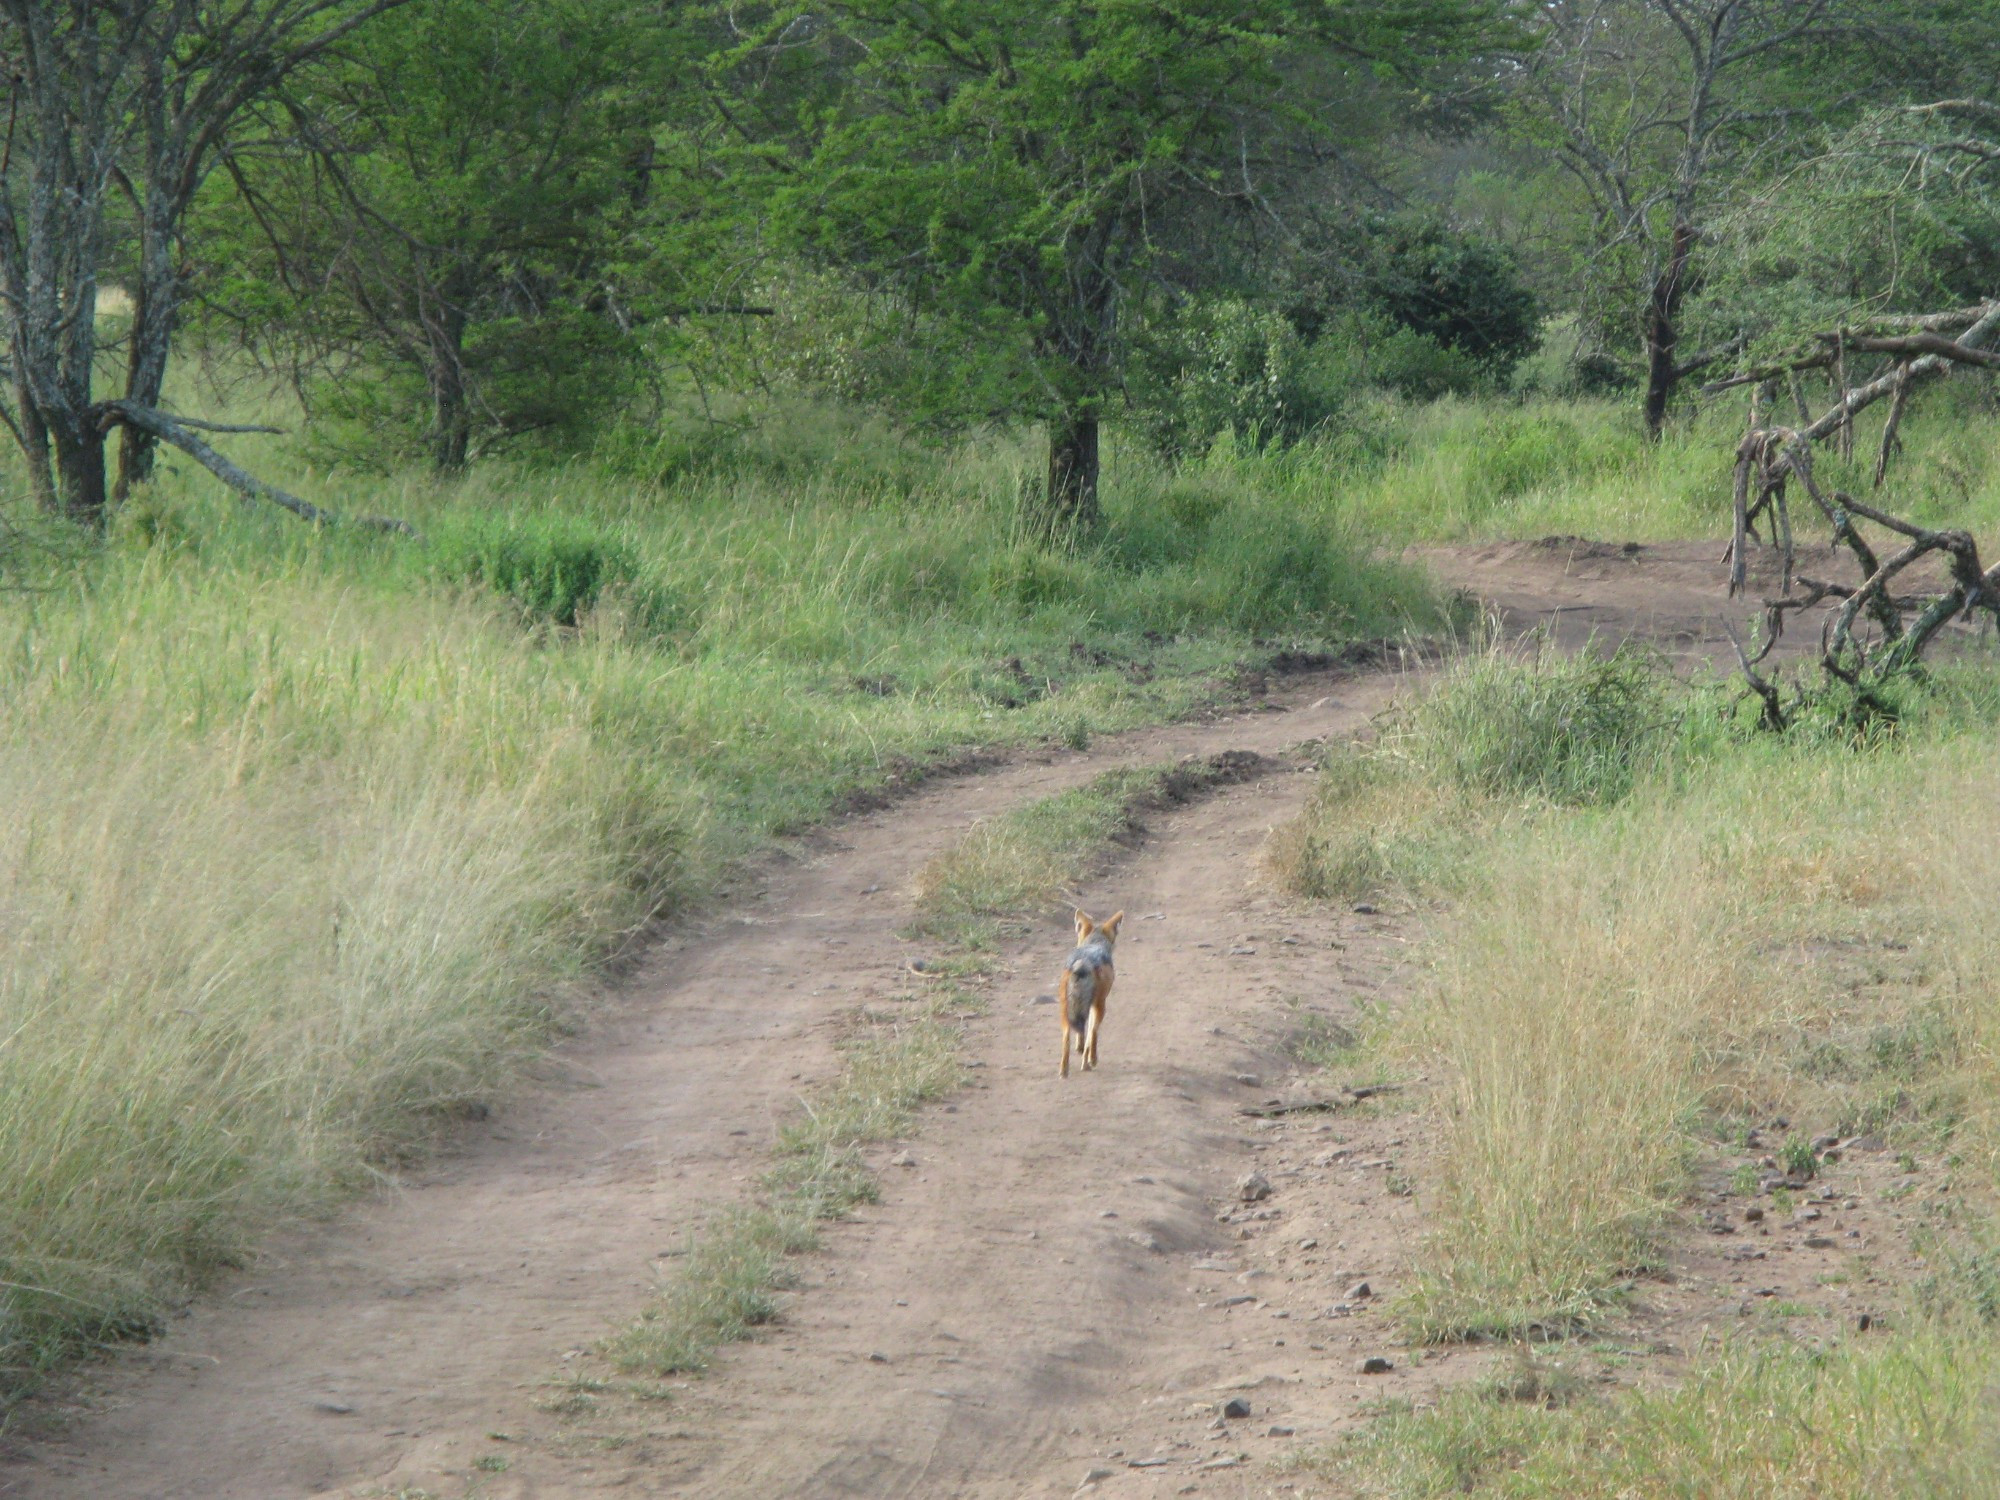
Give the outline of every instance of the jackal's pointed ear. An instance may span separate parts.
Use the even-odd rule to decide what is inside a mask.
[[[1077,939],[1079,946],[1088,939],[1095,926],[1093,919],[1079,908],[1074,911],[1074,916]]]
[[[1111,918],[1098,925],[1098,931],[1108,940],[1115,940],[1118,928],[1125,914],[1121,909]]]

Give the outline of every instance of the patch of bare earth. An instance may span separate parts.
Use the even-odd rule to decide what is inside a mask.
[[[1421,1087],[1359,1101],[1295,1063],[1290,1047],[1307,1015],[1345,1024],[1404,993],[1415,917],[1285,904],[1261,882],[1257,850],[1307,795],[1312,742],[1360,732],[1400,687],[1396,674],[1313,670],[1278,679],[1252,709],[984,768],[843,822],[798,860],[770,864],[736,905],[658,948],[535,1087],[468,1131],[453,1153],[329,1225],[288,1236],[145,1347],[124,1352],[49,1401],[0,1472],[0,1496],[278,1500],[294,1496],[1068,1496],[1315,1494],[1280,1462],[1293,1445],[1338,1434],[1386,1397],[1424,1403],[1485,1367],[1490,1350],[1407,1348],[1385,1306],[1410,1283],[1430,1168]],[[777,1323],[696,1378],[636,1391],[588,1352],[641,1308],[661,1269],[708,1213],[748,1197],[801,1093],[838,1069],[836,1043],[858,1009],[894,1009],[925,946],[902,940],[913,874],[977,820],[1112,768],[1228,750],[1258,754],[1262,773],[1149,817],[1141,845],[1082,895],[1092,911],[1127,910],[1098,1071],[1059,1081],[1053,970],[1069,939],[1052,919],[1002,954],[987,1013],[967,1025],[971,1084],[876,1157],[882,1200],[829,1229]],[[1629,1319],[1592,1351],[1608,1380],[1671,1375],[1705,1336],[1790,1302],[1827,1321],[1858,1316],[1911,1271],[1886,1155],[1855,1148],[1824,1169],[1818,1219],[1743,1221],[1737,1197],[1711,1205],[1731,1232],[1713,1234],[1695,1204],[1668,1277],[1638,1287]],[[1554,621],[1563,640],[1638,634],[1690,655],[1727,652],[1716,547],[1607,549],[1565,542],[1425,551],[1444,578],[1496,603],[1515,626]]]

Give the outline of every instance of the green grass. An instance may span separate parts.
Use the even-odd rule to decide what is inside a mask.
[[[1609,541],[1719,538],[1728,534],[1733,456],[1747,415],[1742,400],[1726,397],[1699,414],[1678,417],[1657,444],[1643,437],[1634,400],[1485,398],[1449,398],[1417,407],[1382,398],[1344,414],[1340,426],[1320,439],[1272,452],[1225,442],[1183,473],[1230,478],[1332,513],[1358,533],[1396,544],[1580,536]],[[1985,536],[2000,525],[2000,425],[1979,382],[1967,382],[1914,406],[1904,432],[1907,447],[1882,495],[1892,507],[1928,524],[1968,527]],[[1823,453],[1816,469],[1823,483],[1861,494],[1871,489],[1874,452],[1865,433],[1851,462]],[[1799,505],[1793,517],[1805,537],[1820,534]],[[1125,452],[1119,462],[1138,468],[1149,461]]]
[[[1660,658],[1638,647],[1568,656],[1545,640],[1510,649],[1495,641],[1462,653],[1415,703],[1381,719],[1376,739],[1329,748],[1305,813],[1273,836],[1265,862],[1288,889],[1313,900],[1349,900],[1391,893],[1430,898],[1460,893],[1474,879],[1499,831],[1538,809],[1613,803],[1628,793],[1641,776],[1687,751],[1687,732],[1673,679]]]
[[[1361,1494],[1427,1500],[1458,1495],[1666,1500],[1697,1496],[1729,1500],[1872,1500],[1992,1496],[2000,1492],[2000,1469],[1991,1420],[1993,1383],[2000,1370],[2000,1348],[1989,1331],[1925,1324],[1905,1333],[1854,1340],[1819,1353],[1784,1343],[1731,1347],[1713,1354],[1691,1378],[1668,1390],[1630,1392],[1609,1400],[1562,1392],[1552,1405],[1539,1388],[1525,1401],[1506,1388],[1448,1394],[1434,1410],[1390,1414],[1347,1443],[1310,1454],[1301,1466],[1357,1487]]]
[[[1117,769],[1102,774],[1086,784],[1017,807],[973,827],[965,837],[921,868],[916,879],[917,931],[979,946],[989,941],[998,918],[1067,909],[1074,892],[1111,845],[1134,831],[1143,810],[1184,800],[1204,786],[1241,775],[1241,767],[1225,757],[1216,761]]]

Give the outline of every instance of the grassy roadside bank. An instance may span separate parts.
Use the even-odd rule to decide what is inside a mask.
[[[1984,890],[1989,889],[2000,677],[1986,667],[1950,668],[1909,698],[1897,729],[1859,734],[1833,715],[1783,741],[1751,731],[1727,688],[1678,688],[1642,659],[1510,661],[1498,654],[1462,662],[1368,752],[1337,759],[1300,824],[1275,844],[1277,869],[1301,895],[1403,899],[1434,909],[1429,981],[1374,1045],[1442,1081],[1432,1107],[1438,1162],[1418,1189],[1430,1230],[1402,1316],[1413,1338],[1515,1341],[1530,1373],[1452,1395],[1431,1412],[1390,1411],[1357,1438],[1305,1460],[1366,1493],[1400,1496],[1971,1495],[1993,1493],[1992,1400],[2000,1356],[1991,1256],[2000,1173],[2000,1019]],[[1793,1191],[1757,1165],[1763,1151],[1790,1177],[1813,1178],[1823,1142],[1867,1135],[1932,1184],[1911,1233],[1928,1269],[1918,1283],[1875,1286],[1888,1314],[1795,1334],[1770,1317],[1694,1354],[1692,1373],[1676,1386],[1607,1397],[1574,1373],[1597,1331],[1626,1327],[1631,1292],[1697,1219],[1740,1224],[1749,1209],[1789,1214]],[[1833,1284],[1864,1274],[1838,1255]]]
[[[1112,496],[1106,536],[1073,549],[1048,548],[1015,530],[1018,453],[1001,439],[930,457],[845,427],[821,446],[649,487],[604,470],[482,470],[453,487],[288,473],[281,445],[250,455],[268,474],[351,510],[406,514],[425,542],[308,529],[171,473],[127,509],[106,546],[81,557],[16,550],[0,611],[0,1156],[0,1391],[17,1392],[67,1353],[145,1332],[174,1300],[284,1217],[319,1210],[422,1146],[441,1121],[489,1096],[563,1019],[565,989],[644,921],[709,896],[742,856],[967,747],[1075,737],[1173,716],[1227,693],[1230,673],[1269,647],[1394,631],[1433,618],[1433,596],[1416,576],[1369,561],[1336,528],[1304,526],[1274,501],[1163,477]]]

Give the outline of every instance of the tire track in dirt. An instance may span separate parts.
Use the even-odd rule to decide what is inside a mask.
[[[539,1383],[561,1358],[628,1319],[651,1290],[657,1264],[712,1207],[740,1199],[802,1088],[834,1072],[841,1020],[859,1004],[900,991],[911,874],[973,821],[1119,766],[1234,749],[1275,756],[1306,741],[1354,733],[1391,698],[1396,678],[1292,678],[1263,710],[1145,731],[926,787],[892,808],[843,822],[804,861],[768,867],[756,895],[657,949],[558,1059],[559,1076],[511,1103],[449,1156],[328,1226],[287,1236],[150,1346],[124,1354],[82,1384],[75,1423],[0,1464],[0,1496],[273,1500],[314,1495],[829,1494],[1068,1494],[1091,1467],[1114,1468],[1106,1494],[1266,1493],[1268,1469],[1196,1467],[1278,1443],[1239,1436],[1278,1425],[1321,1436],[1384,1385],[1349,1372],[1376,1316],[1364,1306],[1314,1321],[1352,1273],[1390,1291],[1416,1227],[1410,1203],[1387,1189],[1388,1160],[1414,1148],[1400,1116],[1256,1126],[1234,1112],[1271,1081],[1294,997],[1336,1014],[1394,961],[1399,934],[1374,919],[1284,912],[1253,886],[1255,848],[1304,796],[1310,778],[1285,767],[1158,818],[1148,847],[1103,886],[1107,902],[1130,910],[1101,1071],[1058,1086],[1053,1011],[1027,1003],[1066,940],[1052,931],[1011,955],[1018,967],[970,1038],[978,1083],[927,1119],[912,1168],[885,1167],[884,1202],[831,1234],[800,1298],[772,1337],[724,1353],[718,1373],[621,1428],[565,1427],[536,1407]],[[1426,555],[1447,579],[1505,599],[1514,616],[1566,619],[1602,564],[1600,615],[1650,635],[1671,614],[1681,643],[1719,647],[1717,588],[1676,574],[1636,600],[1632,562],[1513,544]],[[1219,1225],[1214,1205],[1245,1166],[1279,1158],[1290,1173],[1266,1218]],[[1254,1418],[1212,1432],[1216,1386],[1249,1381]],[[1294,1184],[1311,1187],[1313,1224],[1283,1206]]]

